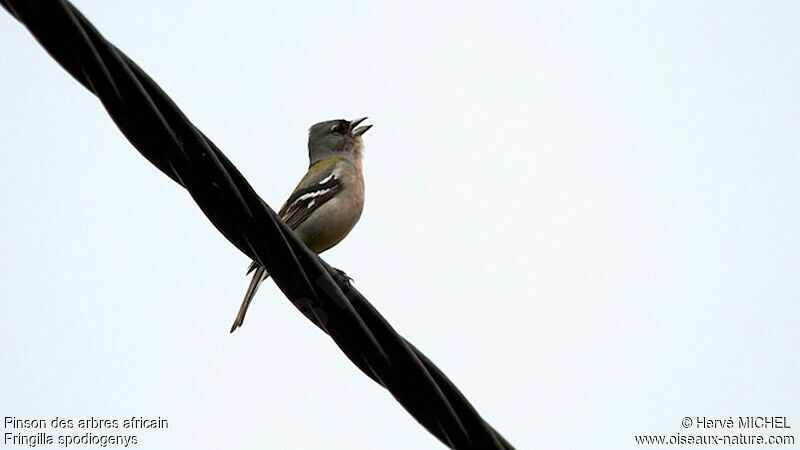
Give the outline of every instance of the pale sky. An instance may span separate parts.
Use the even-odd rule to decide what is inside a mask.
[[[800,205],[800,9],[796,2],[298,2],[141,0],[137,2],[74,1],[104,35],[143,67],[237,166],[271,207],[278,209],[307,167],[307,127],[320,120],[368,116],[375,125],[365,136],[367,201],[362,219],[348,238],[323,257],[355,278],[355,284],[396,329],[437,363],[488,421],[518,448],[589,449],[663,448],[635,445],[635,434],[711,434],[681,427],[683,417],[786,416],[793,430],[771,430],[800,439],[800,305]],[[242,330],[227,334],[247,285],[247,259],[216,231],[183,190],[155,169],[123,138],[98,102],[54,62],[21,25],[0,13],[0,192],[4,198],[1,218],[0,415],[24,418],[168,418],[170,429],[139,433],[139,449],[374,449],[443,448],[384,390],[367,378],[268,281],[261,287]]]

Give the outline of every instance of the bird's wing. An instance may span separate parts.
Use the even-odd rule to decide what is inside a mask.
[[[325,168],[315,172],[309,172],[301,181],[279,212],[279,216],[290,228],[295,229],[322,205],[331,199],[344,188],[336,170],[336,164],[330,164]]]

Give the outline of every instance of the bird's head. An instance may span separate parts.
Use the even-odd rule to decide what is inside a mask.
[[[359,125],[368,118],[364,117],[350,121],[342,119],[325,121],[315,124],[310,128],[308,144],[310,163],[311,165],[323,159],[334,157],[344,157],[350,159],[360,159],[363,148],[362,135],[373,126],[371,125]]]

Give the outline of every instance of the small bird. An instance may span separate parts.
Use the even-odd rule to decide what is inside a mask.
[[[311,250],[318,254],[334,246],[347,236],[360,218],[364,202],[364,183],[362,173],[363,134],[373,125],[360,125],[367,117],[350,121],[342,119],[326,121],[315,124],[309,130],[308,146],[310,163],[307,172],[279,211],[279,216]],[[248,308],[261,282],[268,277],[266,269],[254,261],[249,266],[247,274],[255,271],[230,332],[242,326]]]

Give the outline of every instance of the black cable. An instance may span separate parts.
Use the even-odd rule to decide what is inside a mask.
[[[241,174],[216,146],[192,124],[152,79],[122,52],[106,40],[72,4],[65,0],[0,0],[0,4],[25,25],[51,56],[80,83],[98,97],[117,126],[138,151],[167,176],[187,189],[200,208],[222,234],[246,255],[264,266],[287,297],[307,318],[329,335],[351,361],[368,376],[386,388],[410,414],[441,441],[451,448],[509,449],[513,447],[481,417],[462,394],[432,362],[399,334],[345,278],[306,247],[255,192]]]

